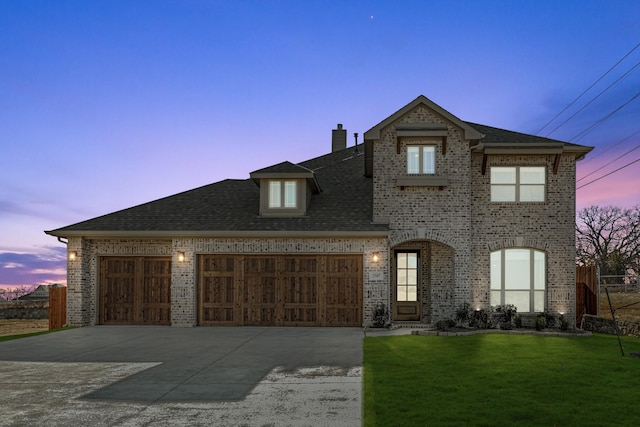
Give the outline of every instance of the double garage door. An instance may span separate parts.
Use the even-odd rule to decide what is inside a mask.
[[[197,325],[315,326],[362,326],[362,306],[363,276],[361,255],[217,255],[199,255],[197,274]],[[101,324],[171,325],[171,257],[102,257],[100,263],[99,315]]]
[[[200,255],[198,261],[198,325],[308,326],[362,326],[362,291],[363,287],[362,256],[358,255],[219,255]]]

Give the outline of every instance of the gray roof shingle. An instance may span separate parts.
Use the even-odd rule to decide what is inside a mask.
[[[355,155],[353,147],[313,159],[296,165],[286,162],[260,171],[265,172],[296,172],[302,170],[312,170],[323,191],[313,196],[304,217],[259,217],[259,188],[251,179],[241,180],[225,180],[85,221],[47,232],[52,235],[64,237],[84,232],[95,234],[102,232],[176,232],[254,231],[349,232],[385,231],[389,228],[385,224],[372,224],[372,179],[364,177],[364,163],[362,145],[359,153]]]

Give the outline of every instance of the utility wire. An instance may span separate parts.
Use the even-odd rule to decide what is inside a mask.
[[[620,171],[625,168],[640,161],[640,158],[637,159],[613,171],[609,173],[599,177],[591,181],[576,188],[576,190],[578,190],[587,186],[597,181],[613,174]]]
[[[626,137],[614,144],[608,148],[590,157],[583,161],[581,161],[581,165],[583,165],[600,156],[604,154],[627,140],[640,133],[640,129],[632,134]]]
[[[606,88],[593,98],[565,120],[557,126],[552,130],[546,134],[547,137],[553,133],[586,108],[608,90],[630,74],[634,70],[639,66],[640,66],[640,62],[638,62],[630,69],[625,73]]]
[[[555,120],[568,109],[574,104],[584,95],[590,90],[607,75],[621,63],[625,59],[640,46],[640,42],[635,46],[617,62],[607,71],[593,83],[568,105],[541,128],[535,133],[537,135],[551,123]]]
[[[633,97],[623,104],[584,130],[576,135],[572,138],[570,138],[570,141],[576,142],[583,138],[587,134],[610,118],[619,111],[634,100],[640,95],[640,91],[633,96]]]
[[[600,170],[601,170],[607,166],[623,157],[632,152],[640,148],[640,144],[638,144],[632,149],[626,152],[614,159],[602,166],[598,168],[581,178],[576,181],[577,182],[578,182],[584,179]]]

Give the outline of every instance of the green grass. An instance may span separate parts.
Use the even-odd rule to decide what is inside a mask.
[[[4,336],[0,336],[0,342],[23,338],[40,335],[47,334],[64,330],[69,329],[71,328],[69,327],[64,327],[58,329],[50,330],[35,332],[24,334],[12,335]]]
[[[488,334],[456,337],[419,336],[367,337],[364,344],[364,426],[379,426],[640,426],[640,359],[628,356],[632,352],[640,352],[640,339],[622,337],[626,357],[621,356],[616,337],[596,334],[591,337],[567,338],[526,335],[496,335]]]

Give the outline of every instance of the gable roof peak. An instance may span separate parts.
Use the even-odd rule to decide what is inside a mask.
[[[370,140],[376,140],[380,139],[380,133],[383,128],[398,120],[404,115],[419,105],[423,105],[464,130],[464,138],[468,140],[477,140],[482,139],[484,135],[465,122],[432,101],[423,95],[419,95],[418,97],[367,131],[364,135],[365,141]]]

